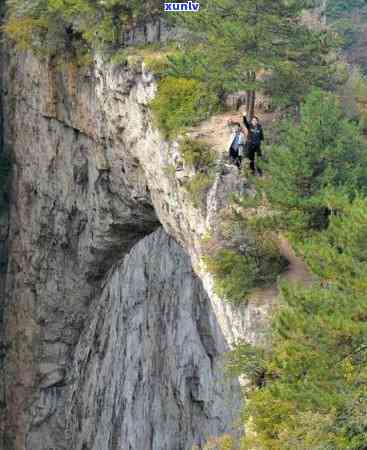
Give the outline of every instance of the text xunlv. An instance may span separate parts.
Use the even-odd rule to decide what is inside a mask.
[[[187,1],[189,2],[182,2],[176,3],[172,2],[168,3],[164,3],[164,11],[182,11],[195,12],[199,11],[201,5],[197,2]]]

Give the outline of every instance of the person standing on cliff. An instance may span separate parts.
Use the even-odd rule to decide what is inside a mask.
[[[246,143],[246,137],[241,128],[240,123],[234,123],[235,128],[231,136],[229,144],[229,158],[240,170],[241,166],[242,158],[244,154],[244,150]]]
[[[253,174],[256,174],[256,170],[261,176],[262,174],[261,168],[257,167],[256,160],[262,156],[261,144],[264,139],[264,135],[262,126],[259,122],[258,118],[255,115],[249,122],[245,111],[243,115],[243,120],[244,124],[248,131],[247,150],[247,155],[250,161],[250,167]]]

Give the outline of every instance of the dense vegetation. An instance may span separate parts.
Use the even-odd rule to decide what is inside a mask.
[[[159,82],[158,89],[158,93],[151,105],[153,111],[157,120],[158,127],[165,133],[167,137],[174,137],[178,132],[183,130],[214,114],[218,109],[219,105],[218,98],[207,90],[205,84],[199,81],[191,79],[179,78],[169,76],[164,78]]]
[[[287,261],[279,253],[279,243],[276,236],[270,231],[256,225],[258,216],[257,212],[238,208],[238,199],[234,196],[232,208],[223,212],[219,229],[213,236],[208,236],[204,239],[205,253],[203,260],[208,270],[213,274],[215,292],[227,301],[237,306],[246,303],[250,292],[255,288],[264,288],[275,283],[279,274],[287,267]],[[261,210],[259,214],[261,218]]]
[[[298,252],[307,263],[315,281],[309,286],[282,284],[281,305],[272,322],[271,345],[266,349],[242,344],[231,354],[230,367],[237,373],[245,374],[252,381],[246,412],[248,420],[248,433],[242,444],[242,449],[275,450],[299,449],[310,450],[362,450],[366,448],[367,424],[365,416],[367,384],[367,300],[366,296],[367,264],[367,202],[365,177],[367,173],[366,143],[357,126],[343,117],[338,101],[332,95],[316,91],[308,97],[302,109],[300,124],[296,126],[290,122],[285,123],[280,145],[274,147],[267,165],[269,177],[256,183],[259,189],[264,189],[270,207],[278,213],[262,220],[261,226],[281,230],[289,236]]]
[[[361,33],[365,32],[367,24],[367,0],[328,0],[326,4],[326,15],[327,21],[331,28],[341,36],[343,40],[342,45],[345,50],[351,50],[358,42]]]
[[[109,48],[124,45],[125,33],[132,30],[143,21],[160,14],[160,2],[156,0],[143,1],[137,0],[106,0],[102,1],[86,0],[31,0],[26,2],[22,0],[8,0],[8,19],[4,28],[9,37],[22,49],[32,49],[39,54],[63,56],[70,53],[74,56],[85,56],[91,48]]]
[[[272,228],[296,231],[299,238],[303,233],[307,237],[310,232],[327,228],[330,212],[327,193],[332,189],[344,192],[352,197],[358,191],[367,194],[367,162],[366,143],[357,124],[349,120],[343,113],[339,100],[332,94],[317,90],[308,96],[306,103],[302,106],[300,123],[295,126],[293,118],[282,123],[279,143],[272,147],[265,170],[272,175],[258,180],[259,193],[256,200],[259,206],[265,197],[273,208],[281,213],[264,219]]]
[[[327,17],[331,20],[339,18],[347,13],[350,13],[354,11],[359,10],[359,11],[363,8],[367,6],[367,0],[327,0],[326,5],[326,13]]]
[[[177,21],[190,31],[190,36],[182,52],[171,59],[172,66],[171,74],[197,79],[206,83],[211,91],[216,93],[221,97],[227,92],[246,90],[248,94],[249,113],[253,113],[256,91],[266,91],[272,95],[273,102],[284,105],[297,101],[304,96],[312,85],[327,86],[332,82],[333,66],[330,59],[330,50],[333,45],[332,35],[327,31],[311,29],[301,21],[302,13],[308,2],[297,0],[290,2],[279,0],[260,0],[255,2],[251,0],[207,0],[202,2],[200,13],[193,15],[178,15]]]

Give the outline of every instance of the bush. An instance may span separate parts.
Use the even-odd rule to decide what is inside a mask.
[[[195,207],[200,207],[202,204],[208,190],[212,184],[214,178],[215,156],[209,145],[202,141],[193,139],[186,137],[181,144],[180,149],[184,164],[198,172],[188,181],[186,181],[184,185],[189,194],[192,201]]]
[[[359,36],[360,30],[357,24],[356,24],[350,19],[345,18],[337,20],[333,23],[332,28],[341,36],[343,40],[342,45],[344,49],[348,49],[357,43]]]
[[[287,262],[280,254],[276,244],[269,236],[265,240],[264,237],[257,236],[246,243],[246,247],[241,251],[237,249],[222,248],[211,255],[204,257],[204,262],[209,272],[213,273],[216,293],[230,302],[236,305],[243,303],[251,290],[257,287],[265,287],[270,285],[276,281],[279,274],[285,269]]]
[[[287,267],[288,261],[280,254],[278,242],[273,235],[257,227],[257,217],[251,217],[249,212],[245,211],[246,216],[233,212],[222,217],[221,229],[219,233],[205,244],[207,249],[204,261],[208,270],[214,277],[214,286],[217,294],[232,303],[238,305],[246,301],[249,294],[255,287],[263,288],[276,282],[279,275]]]
[[[233,250],[221,249],[212,257],[205,257],[204,260],[208,271],[214,275],[215,290],[218,295],[224,298],[232,303],[237,305],[242,303],[246,300],[246,296],[254,284],[254,275],[256,271],[256,265],[254,259],[248,256],[240,254]]]
[[[330,0],[327,2],[326,13],[327,17],[332,20],[339,18],[344,15],[350,13],[354,10],[363,8],[367,6],[367,0]]]
[[[202,141],[198,140],[194,140],[186,137],[180,147],[181,154],[185,164],[197,170],[202,169],[210,169],[213,165],[215,161],[215,157],[209,145]]]
[[[155,117],[157,125],[167,138],[176,136],[179,131],[192,126],[212,115],[218,108],[218,98],[214,95],[208,93],[204,83],[194,80],[168,76],[160,81],[158,85],[158,92],[155,98],[151,103],[151,107]]]
[[[203,205],[203,201],[206,196],[206,194],[213,182],[213,176],[214,175],[202,172],[199,172],[192,177],[189,181],[185,182],[184,186],[187,191],[194,206],[198,208]]]
[[[355,121],[360,122],[362,128],[366,133],[367,127],[367,80],[359,68],[353,68],[353,70],[347,72],[347,76],[343,85],[339,87],[338,92],[342,100],[341,104],[344,112],[347,116]]]
[[[111,63],[116,64],[124,64],[126,63],[130,66],[137,67],[141,67],[144,62],[144,64],[146,69],[158,77],[163,77],[167,72],[169,65],[169,57],[177,51],[176,47],[172,43],[165,45],[160,43],[158,44],[152,44],[136,45],[123,48],[116,52],[114,52],[110,59]]]

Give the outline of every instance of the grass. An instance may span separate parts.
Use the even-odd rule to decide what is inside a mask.
[[[205,84],[197,80],[168,76],[161,79],[158,84],[158,91],[150,106],[153,112],[156,126],[159,128],[166,138],[176,138],[180,133],[206,119],[219,109],[219,101],[216,95],[209,93]]]
[[[209,145],[202,141],[198,140],[194,140],[186,137],[180,145],[180,151],[186,167],[194,169],[196,173],[184,185],[189,195],[192,202],[196,208],[203,206],[206,195],[214,180],[215,156]]]

